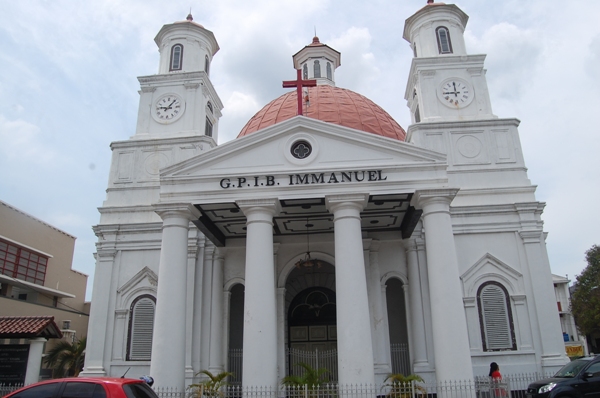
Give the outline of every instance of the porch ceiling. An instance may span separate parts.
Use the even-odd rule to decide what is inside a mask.
[[[411,235],[422,212],[409,205],[413,193],[378,195],[370,196],[367,206],[361,213],[361,227],[364,232],[400,231],[403,239]],[[282,212],[274,218],[274,225],[273,232],[275,236],[282,236],[303,235],[307,233],[312,234],[333,232],[333,214],[327,211],[324,198],[307,198],[303,199],[284,199],[280,200]],[[212,204],[196,204],[195,206],[203,215],[194,223],[215,245],[221,247],[225,246],[227,239],[246,238],[246,218],[236,203],[214,203]]]

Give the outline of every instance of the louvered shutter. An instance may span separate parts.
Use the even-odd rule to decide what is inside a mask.
[[[503,290],[499,286],[493,285],[487,285],[482,290],[480,296],[480,303],[482,310],[482,319],[486,345],[487,350],[513,349],[512,341],[510,325],[505,295]]]
[[[129,356],[129,360],[151,360],[151,355],[153,330],[155,307],[154,301],[149,298],[142,298],[135,304],[132,312],[131,333]]]

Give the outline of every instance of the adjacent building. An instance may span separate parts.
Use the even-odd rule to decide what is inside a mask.
[[[30,330],[31,320],[43,319],[45,323],[48,317],[53,317],[53,321],[61,330],[56,334],[71,342],[87,335],[90,303],[85,301],[87,275],[72,269],[72,265],[75,242],[75,237],[7,203],[0,201],[0,317],[23,317],[25,329]],[[29,340],[14,337],[8,338],[0,338],[0,350],[9,346],[29,344]],[[46,351],[54,345],[51,338],[43,347]],[[17,327],[11,322],[11,330]],[[47,376],[48,372],[42,371],[43,375]]]

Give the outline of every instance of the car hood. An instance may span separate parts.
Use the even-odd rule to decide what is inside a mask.
[[[551,377],[553,378],[549,378],[538,380],[530,384],[529,383],[529,388],[534,388],[536,389],[548,384],[553,383],[563,383],[566,381],[573,380],[573,378],[561,378]]]

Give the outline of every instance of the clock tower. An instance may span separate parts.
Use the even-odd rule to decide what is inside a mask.
[[[430,3],[406,20],[403,36],[410,44],[414,54],[405,96],[408,102],[413,122],[449,121],[487,119],[495,117],[492,112],[483,66],[485,55],[467,55],[463,36],[468,16],[454,4]]]
[[[134,139],[177,137],[197,135],[212,137],[216,143],[218,136],[218,122],[223,106],[209,78],[210,64],[219,47],[213,33],[194,21],[190,13],[185,21],[164,25],[154,39],[159,49],[160,59],[158,75],[138,77],[141,88],[137,128]]]

